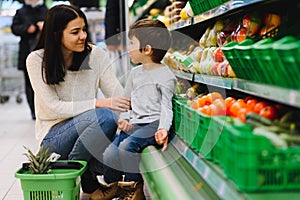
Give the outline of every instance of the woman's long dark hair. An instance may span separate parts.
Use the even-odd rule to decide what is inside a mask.
[[[57,84],[62,81],[63,81],[66,73],[66,69],[63,64],[64,60],[61,48],[61,40],[63,32],[69,22],[79,17],[83,19],[86,26],[86,30],[88,30],[88,26],[87,19],[84,13],[78,8],[74,6],[61,4],[53,7],[48,11],[40,38],[35,49],[36,50],[40,49],[44,49],[43,61],[42,66],[43,78],[44,82],[50,85],[53,84]],[[72,70],[77,71],[80,69],[89,69],[86,60],[87,56],[90,52],[91,48],[88,43],[88,39],[85,42],[85,48],[83,52],[74,52],[73,60],[71,68]]]

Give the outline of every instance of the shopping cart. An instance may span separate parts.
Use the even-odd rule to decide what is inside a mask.
[[[17,66],[18,54],[18,38],[10,34],[1,35],[0,48],[0,103],[2,104],[8,101],[10,97],[15,96],[17,104],[22,102],[22,95],[24,91],[24,76],[22,71],[18,70]]]

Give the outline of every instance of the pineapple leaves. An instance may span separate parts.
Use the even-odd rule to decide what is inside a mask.
[[[34,154],[29,148],[24,146],[24,147],[27,151],[28,152],[23,154],[28,158],[30,164],[29,165],[30,171],[34,174],[47,174],[50,168],[51,159],[49,159],[51,155],[50,151],[49,153],[49,148],[43,148],[45,147],[41,146],[37,154],[35,156]]]

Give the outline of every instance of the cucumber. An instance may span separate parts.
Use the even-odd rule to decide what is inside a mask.
[[[287,148],[288,146],[287,142],[278,135],[275,133],[265,129],[266,128],[261,127],[257,127],[253,129],[253,133],[254,135],[258,135],[263,136],[269,139],[272,144],[277,148]]]
[[[293,145],[300,145],[300,136],[296,135],[292,135],[284,133],[280,133],[282,134],[279,134],[279,137],[286,141],[288,144]]]
[[[299,122],[300,120],[300,112],[296,110],[291,110],[293,111],[290,111],[285,114],[280,118],[280,122],[282,123],[286,123]]]
[[[255,113],[248,113],[246,116],[246,122],[250,119],[254,121],[258,121],[257,122],[262,124],[265,125],[269,126],[272,125],[272,121],[267,118],[261,116]]]

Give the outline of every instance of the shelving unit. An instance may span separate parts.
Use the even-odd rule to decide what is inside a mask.
[[[149,186],[154,199],[198,199],[253,200],[263,200],[268,199],[277,200],[288,199],[293,200],[299,199],[300,195],[300,190],[284,190],[260,192],[241,192],[231,180],[227,178],[222,169],[219,165],[204,158],[201,154],[197,153],[185,142],[180,137],[176,135],[169,145],[167,152],[162,153],[153,147],[149,147],[143,152],[141,166],[145,179]],[[285,88],[273,85],[263,84],[237,78],[230,78],[183,72],[184,71],[173,70],[174,74],[179,78],[194,83],[199,83],[208,87],[218,88],[224,90],[256,96],[260,98],[284,104],[296,109],[300,109],[300,90]],[[233,18],[258,9],[262,10],[270,7],[275,8],[287,8],[298,14],[294,14],[295,19],[290,18],[289,20],[296,20],[297,15],[299,19],[299,2],[294,0],[287,1],[281,0],[257,0],[243,6],[230,9],[225,9],[221,6],[205,13],[202,15],[209,15],[211,18],[204,18],[199,16],[183,21],[177,22],[171,25],[171,30],[175,37],[179,34],[183,34],[197,41],[205,31],[206,27],[210,26],[219,19],[229,18]],[[212,14],[216,10],[220,10],[217,14]],[[167,196],[170,192],[174,196]],[[287,22],[286,27],[290,26]]]

